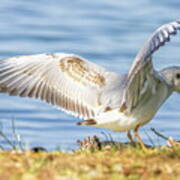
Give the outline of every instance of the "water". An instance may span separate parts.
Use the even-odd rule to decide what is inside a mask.
[[[155,29],[160,25],[179,18],[179,8],[180,2],[177,0],[171,2],[167,0],[161,0],[157,2],[150,0],[141,0],[132,2],[131,0],[103,0],[99,1],[77,0],[71,1],[59,0],[35,0],[27,1],[21,0],[17,1],[9,0],[1,0],[0,7],[0,57],[5,58],[10,56],[25,55],[52,52],[59,52],[74,53],[80,55],[113,71],[123,73],[128,71],[134,57],[144,42]],[[29,147],[38,146],[42,146],[50,150],[60,147],[62,149],[70,150],[77,147],[76,141],[85,137],[95,135],[105,138],[101,132],[111,133],[112,137],[117,140],[126,141],[126,137],[124,133],[114,133],[110,131],[91,127],[82,127],[74,126],[78,119],[65,114],[56,109],[51,106],[36,100],[26,98],[10,97],[8,95],[0,94],[0,119],[3,125],[4,132],[9,136],[12,134],[11,122],[14,118],[17,130]],[[155,144],[165,143],[163,140],[159,139],[150,131],[150,127],[154,127],[165,134],[174,138],[178,138],[180,126],[179,120],[180,116],[179,110],[180,96],[174,93],[165,103],[152,121],[141,129],[141,135],[146,142],[149,142],[146,132],[152,137]],[[178,65],[180,56],[179,52],[180,36],[176,36],[172,42],[157,52],[154,58],[155,66],[159,69],[169,65]],[[0,138],[1,144],[5,142]]]

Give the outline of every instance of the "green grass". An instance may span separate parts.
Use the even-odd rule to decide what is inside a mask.
[[[124,179],[128,180],[145,179],[176,179],[180,179],[180,147],[174,147],[172,148],[166,147],[150,149],[145,152],[139,148],[133,147],[129,147],[118,150],[114,148],[92,151],[79,150],[72,153],[56,152],[41,152],[37,153],[29,151],[24,152],[6,151],[0,151],[0,179],[9,180],[18,180],[22,179],[27,180],[62,180],[74,180],[78,179],[89,180],[95,179],[100,180],[119,180]]]

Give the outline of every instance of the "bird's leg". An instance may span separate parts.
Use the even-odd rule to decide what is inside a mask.
[[[134,135],[137,139],[140,145],[144,151],[147,151],[147,148],[143,142],[140,136],[139,135],[138,130],[140,126],[141,125],[137,125],[134,130]]]
[[[136,144],[131,134],[130,129],[127,134],[127,136],[133,146],[134,145]]]

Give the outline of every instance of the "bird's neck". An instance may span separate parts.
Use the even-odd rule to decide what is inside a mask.
[[[167,68],[163,69],[159,72],[162,78],[165,82],[170,88],[173,88],[173,75],[169,69],[170,68]]]

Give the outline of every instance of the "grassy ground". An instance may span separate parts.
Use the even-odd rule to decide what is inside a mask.
[[[150,149],[145,152],[137,147],[127,147],[119,149],[115,148],[105,148],[101,150],[88,151],[82,150],[70,153],[56,152],[41,152],[37,153],[29,151],[25,152],[5,151],[0,151],[0,180],[71,180],[76,180],[80,179],[87,180],[95,179],[100,180],[113,180],[130,179],[134,180],[139,179],[161,179],[166,180],[171,179],[176,180],[180,179],[180,147],[172,147],[174,148],[165,147]]]

